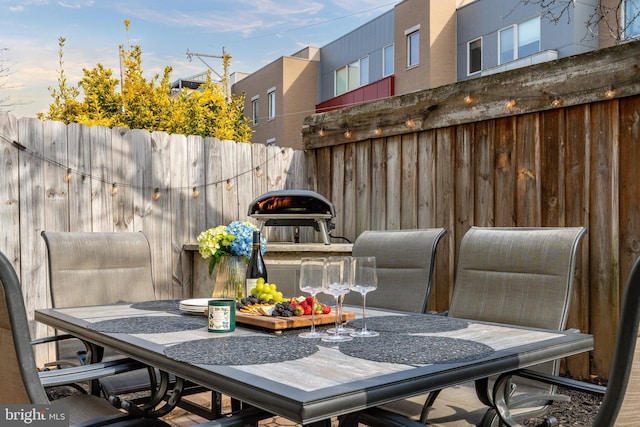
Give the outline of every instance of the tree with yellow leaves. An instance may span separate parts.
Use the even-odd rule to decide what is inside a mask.
[[[227,73],[231,56],[226,53],[223,58],[224,75],[222,83],[215,83],[208,72],[206,82],[196,91],[183,90],[176,96],[171,96],[170,79],[172,68],[167,65],[161,78],[158,74],[148,81],[144,76],[142,66],[142,52],[140,46],[130,46],[119,49],[124,70],[121,93],[116,92],[121,81],[113,77],[113,71],[98,64],[91,70],[83,69],[84,76],[76,87],[68,85],[63,66],[63,50],[65,39],[61,37],[59,41],[59,65],[58,88],[49,88],[53,101],[47,114],[38,114],[41,119],[56,120],[68,123],[74,122],[89,125],[98,125],[193,135],[245,142],[249,142],[252,132],[244,113],[244,96],[226,95]],[[80,89],[84,95],[84,100],[79,103]],[[125,27],[128,33],[130,22],[125,20]]]

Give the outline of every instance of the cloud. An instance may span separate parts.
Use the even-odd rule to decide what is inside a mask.
[[[59,0],[58,5],[62,7],[74,9],[80,9],[86,7],[90,7],[94,5],[94,1],[92,0],[78,0],[76,1],[60,1]]]
[[[238,0],[219,5],[216,10],[212,12],[209,4],[203,5],[207,10],[199,10],[195,7],[191,7],[186,11],[182,9],[166,9],[159,11],[151,5],[137,4],[117,4],[118,12],[146,21],[169,25],[173,27],[197,28],[213,34],[239,32],[246,35],[254,31],[285,26],[292,27],[303,25],[314,22],[314,17],[323,10],[324,6],[321,2],[316,1],[286,0],[277,1],[269,0]]]

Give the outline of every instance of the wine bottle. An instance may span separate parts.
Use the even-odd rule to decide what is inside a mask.
[[[256,285],[258,279],[262,277],[266,283],[267,281],[267,270],[263,258],[261,248],[261,232],[256,230],[253,233],[252,251],[246,273],[246,281],[245,296],[249,296],[251,291]]]

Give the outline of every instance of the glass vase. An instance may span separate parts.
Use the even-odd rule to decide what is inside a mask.
[[[244,257],[240,256],[222,256],[219,260],[214,269],[213,274],[215,278],[212,294],[212,298],[220,298],[240,300],[245,297],[244,293],[246,272],[246,261]]]

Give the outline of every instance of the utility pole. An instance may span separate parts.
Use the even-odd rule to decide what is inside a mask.
[[[222,48],[223,54],[222,56],[218,55],[198,53],[192,52],[187,49],[186,55],[190,62],[195,55],[198,59],[221,79],[223,85],[224,85],[227,96],[227,101],[230,97],[230,87],[228,77],[228,69],[231,55],[227,53],[224,47]],[[203,57],[214,58],[223,60],[223,75],[221,75],[204,60]]]

